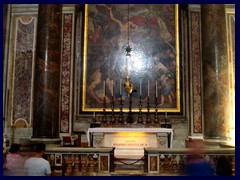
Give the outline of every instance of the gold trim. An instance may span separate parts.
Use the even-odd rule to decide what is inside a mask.
[[[235,129],[235,77],[234,66],[235,58],[233,55],[235,54],[234,50],[237,51],[234,49],[233,50],[232,34],[232,30],[231,21],[234,16],[234,25],[235,23],[235,9],[231,8],[226,8],[225,11],[226,15],[227,37],[227,46],[228,62],[229,66],[228,69],[229,75],[228,73],[229,83],[229,94],[230,110],[229,119],[230,119],[229,123],[230,129]],[[231,134],[228,135],[231,136]],[[235,48],[237,47],[233,47]]]
[[[180,70],[180,66],[179,55],[180,57],[179,50],[179,19],[178,4],[176,4],[175,7],[175,21],[178,23],[175,23],[175,34],[176,38],[175,36],[176,43],[175,41],[176,45],[176,95],[177,93],[176,102],[177,108],[175,112],[180,112],[180,76],[179,72]]]
[[[83,85],[82,92],[82,107],[83,111],[86,111],[86,81],[87,77],[86,73],[87,67],[87,44],[88,28],[88,6],[86,3],[85,7],[84,22],[84,45],[83,49],[84,47],[83,54],[83,80],[82,87]]]

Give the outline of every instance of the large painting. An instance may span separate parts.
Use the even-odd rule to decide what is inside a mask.
[[[128,112],[130,105],[133,112],[138,112],[141,105],[142,112],[156,112],[180,112],[179,64],[179,38],[178,5],[171,4],[91,4],[85,5],[84,28],[83,69],[82,104],[82,111],[96,111],[101,112],[105,108],[106,111],[114,111],[119,112],[121,106],[124,112]],[[124,90],[124,85],[127,75],[134,86],[131,96]],[[126,47],[130,46],[130,56],[126,55]],[[122,103],[119,102],[122,97]],[[139,102],[141,96],[141,104]]]

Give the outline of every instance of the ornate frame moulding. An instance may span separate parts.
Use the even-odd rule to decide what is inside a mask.
[[[147,112],[147,97],[149,96],[150,108],[150,112],[155,112],[157,107],[157,112],[180,112],[180,83],[179,76],[180,72],[179,57],[179,25],[178,4],[130,4],[129,13],[127,4],[85,4],[84,27],[83,66],[82,85],[81,94],[79,100],[83,103],[78,112],[103,112],[104,107],[107,113],[112,111],[112,103],[114,100],[114,112],[120,112],[120,98],[123,97],[123,112],[128,112],[130,101],[127,93],[123,92],[123,83],[127,72],[134,86],[131,98],[132,112],[139,112],[139,100],[141,95],[142,105],[142,112]],[[132,50],[130,56],[126,56],[125,49],[129,39]],[[130,27],[128,39],[126,36],[127,23]],[[123,18],[129,15],[129,24]],[[106,106],[103,102],[105,96]]]

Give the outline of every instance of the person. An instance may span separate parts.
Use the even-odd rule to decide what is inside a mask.
[[[88,92],[91,97],[91,98],[95,100],[95,103],[102,104],[103,104],[103,99],[105,95],[106,104],[111,102],[111,99],[107,96],[105,92],[103,92],[103,84],[102,86],[101,82],[105,81],[108,89],[112,89],[112,86],[111,81],[109,77],[107,77],[108,67],[108,66],[104,64],[102,65],[101,65],[99,69],[98,69],[94,72],[93,73],[90,77],[90,82],[87,88]]]
[[[118,24],[120,28],[119,40],[118,47],[120,52],[122,48],[126,43],[127,38],[128,34],[128,28],[133,28],[136,32],[138,28],[136,24],[135,24],[131,21],[129,21],[128,16],[124,15],[121,20],[122,21],[120,21],[113,16],[112,7],[105,6],[109,9],[109,12],[111,20],[112,20]]]
[[[10,147],[9,152],[6,157],[6,162],[5,166],[6,170],[4,175],[9,176],[24,176],[24,171],[23,167],[25,160],[26,159],[19,154],[20,150],[20,144],[13,143]]]
[[[171,34],[168,30],[166,23],[160,18],[162,17],[157,17],[157,24],[159,25],[160,31],[160,36],[166,44],[170,46],[172,48],[173,52],[175,52],[175,48],[171,45],[172,38],[173,39]]]
[[[232,176],[232,166],[230,160],[225,156],[224,155],[220,156],[217,160],[216,167],[216,175],[219,176]]]
[[[44,153],[45,155],[45,151],[46,145],[44,143],[40,143],[38,144],[37,144],[35,148],[36,148],[35,151],[36,152],[34,156],[27,159],[24,165],[24,168],[26,175],[31,176],[51,176],[53,175],[51,171],[50,163],[46,160],[43,157]]]
[[[214,176],[214,170],[206,160],[204,159],[203,154],[203,150],[202,150],[204,143],[200,141],[194,141],[192,142],[191,143],[191,147],[193,147],[189,152],[188,156],[187,157],[186,171],[186,175],[193,176]]]
[[[106,5],[97,4],[94,9],[91,9],[88,16],[89,16],[89,26],[91,31],[94,32],[96,27],[99,26],[100,26],[101,30],[104,31],[108,28],[109,24],[109,16],[107,11],[108,11],[105,6]]]
[[[169,100],[169,102],[171,105],[173,101],[172,100],[172,96],[174,96],[172,89],[171,81],[168,75],[166,74],[168,73],[162,70],[163,73],[162,74],[160,78],[160,87],[161,99],[160,106],[164,105],[165,101],[165,96],[167,96]],[[169,70],[168,72],[170,73]]]

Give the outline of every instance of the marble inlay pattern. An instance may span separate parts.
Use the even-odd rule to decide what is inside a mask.
[[[72,41],[72,19],[73,15],[71,14],[64,14],[63,19],[63,44],[62,63],[62,72],[61,91],[61,122],[60,124],[62,133],[67,132],[69,132],[69,123],[70,95],[70,89],[71,69],[71,53],[72,45],[71,47]]]
[[[193,76],[193,80],[192,84],[193,90],[193,129],[194,133],[201,133],[202,131],[202,116],[201,97],[201,68],[198,68],[202,66],[201,65],[200,46],[200,13],[198,12],[192,12],[191,15],[191,23],[192,43],[191,41],[192,47],[192,64]]]
[[[15,124],[16,120],[22,119],[29,125],[31,121],[31,100],[32,78],[32,66],[33,62],[34,42],[34,31],[36,20],[35,18],[28,18],[30,19],[27,23],[25,18],[24,22],[21,18],[17,18],[16,29],[16,40],[14,68],[14,78],[13,91],[14,89],[13,96],[13,110],[12,123],[10,124]]]

